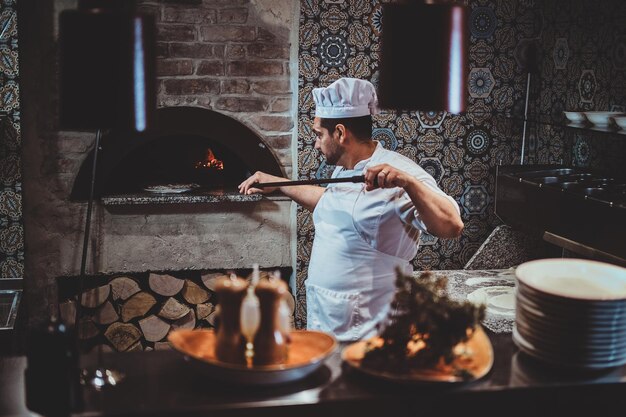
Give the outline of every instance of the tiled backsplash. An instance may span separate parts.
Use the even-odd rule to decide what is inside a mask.
[[[540,120],[540,124],[531,125],[532,132],[529,150],[529,160],[540,163],[557,162],[562,158],[565,164],[598,169],[614,175],[626,175],[623,163],[626,152],[626,135],[562,128],[566,121],[562,111],[626,111],[626,8],[626,2],[619,0],[579,0],[565,1],[551,0],[536,3],[537,14],[544,23],[538,42],[540,50],[540,65],[537,77],[538,89],[531,106],[532,118]]]
[[[21,139],[20,112],[17,15],[14,0],[0,0],[0,278],[22,278],[24,274],[24,237],[22,211]]]

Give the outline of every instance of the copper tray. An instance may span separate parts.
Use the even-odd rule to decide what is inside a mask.
[[[171,331],[168,338],[173,347],[195,365],[199,365],[205,368],[209,376],[225,381],[254,385],[262,385],[284,383],[300,379],[310,374],[323,365],[325,359],[333,353],[337,346],[337,341],[332,335],[318,331],[298,330],[292,331],[290,335],[291,339],[288,359],[286,363],[278,365],[256,366],[249,368],[245,366],[222,362],[216,358],[214,353],[215,343],[215,334],[213,330],[181,330]]]
[[[412,369],[405,373],[397,373],[367,368],[361,364],[365,351],[367,341],[356,342],[347,346],[342,352],[342,359],[351,367],[363,373],[387,380],[405,383],[456,383],[473,381],[486,375],[490,370],[493,364],[493,349],[489,339],[482,327],[478,327],[472,336],[467,342],[455,346],[456,359],[450,365],[439,365],[433,368],[419,369]],[[463,370],[471,375],[469,379],[459,375],[458,370]]]

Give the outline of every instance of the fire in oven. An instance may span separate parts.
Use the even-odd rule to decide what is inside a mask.
[[[140,194],[145,193],[172,194],[216,191],[225,192],[236,191],[236,186],[256,170],[264,171],[280,176],[284,176],[278,160],[257,134],[242,123],[225,115],[205,109],[192,107],[171,107],[157,110],[156,128],[144,135],[133,136],[113,131],[103,137],[96,183],[96,196]],[[88,155],[78,174],[72,193],[72,199],[87,199],[92,158]]]

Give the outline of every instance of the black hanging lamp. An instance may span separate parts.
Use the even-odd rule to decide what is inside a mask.
[[[63,129],[96,130],[90,188],[87,210],[81,262],[79,298],[77,302],[75,325],[79,329],[81,314],[81,301],[86,275],[86,266],[95,183],[97,176],[96,169],[102,129],[112,129],[140,134],[148,131],[153,121],[156,110],[156,32],[154,18],[137,12],[135,0],[79,0],[77,9],[63,11],[60,16],[59,44],[60,74],[60,124]],[[84,383],[96,389],[117,385],[123,377],[120,373],[102,366],[102,350],[99,346],[97,369],[83,369]]]
[[[467,105],[467,91],[468,63],[467,54],[469,33],[466,5],[457,1],[443,0],[437,1],[416,0],[395,2],[383,4],[381,44],[380,78],[378,94],[380,108],[403,110],[444,111],[459,113],[465,110]]]
[[[79,0],[78,9],[61,12],[59,37],[60,49],[60,125],[66,129],[101,129],[114,128],[137,132],[145,132],[152,122],[156,108],[156,80],[155,76],[156,50],[155,20],[148,15],[137,13],[134,0]]]

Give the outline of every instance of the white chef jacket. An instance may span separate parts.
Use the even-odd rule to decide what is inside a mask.
[[[307,328],[334,333],[339,341],[348,341],[371,337],[376,334],[376,324],[385,318],[395,291],[395,268],[399,267],[405,274],[411,274],[413,270],[410,261],[416,256],[420,233],[427,230],[411,200],[403,188],[377,189],[366,192],[364,183],[337,183],[328,185],[313,213],[315,235],[307,278],[305,282],[307,299]],[[455,200],[439,189],[433,177],[413,161],[402,155],[385,149],[378,143],[373,155],[368,159],[358,162],[351,171],[337,166],[331,178],[348,177],[363,174],[365,168],[385,163],[408,173],[454,203],[458,210]]]

